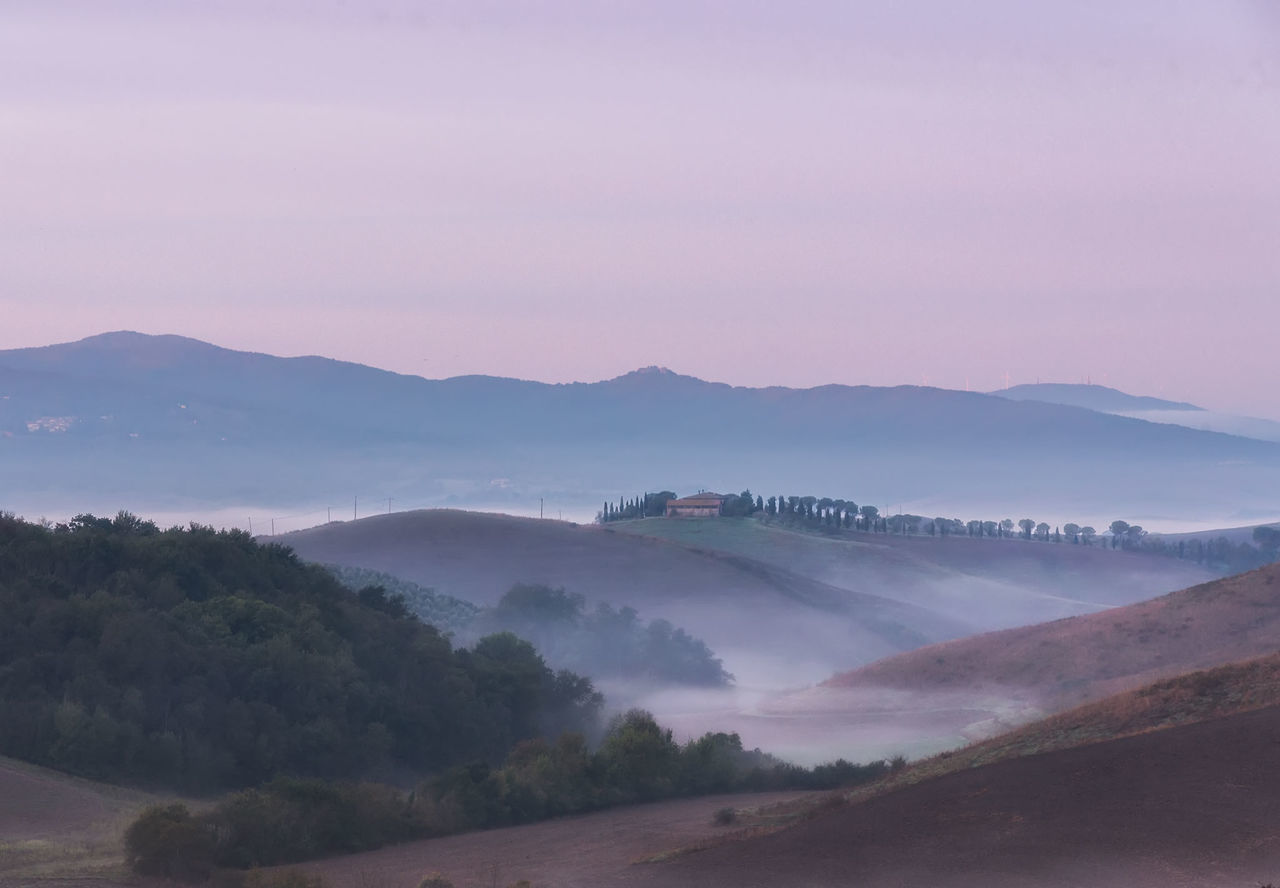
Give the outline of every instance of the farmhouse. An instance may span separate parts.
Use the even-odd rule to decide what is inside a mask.
[[[719,517],[726,497],[717,493],[703,492],[688,497],[667,501],[665,517],[692,517],[696,518]]]

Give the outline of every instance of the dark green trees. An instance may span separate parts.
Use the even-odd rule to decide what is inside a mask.
[[[599,698],[576,676],[555,676],[528,646],[505,639],[483,641],[476,652],[456,651],[438,631],[407,615],[402,601],[373,588],[354,595],[321,568],[305,565],[283,546],[257,544],[248,534],[197,527],[159,531],[152,524],[121,515],[114,521],[85,516],[51,530],[0,516],[0,753],[90,776],[193,790],[257,784],[281,773],[346,778],[390,768],[427,771],[481,754],[499,762],[512,743],[538,734],[548,723],[585,729]]]
[[[696,685],[725,685],[733,679],[705,643],[662,619],[644,623],[635,610],[627,607],[616,609],[605,602],[588,611],[584,598],[561,589],[535,584],[519,584],[511,588],[496,605],[476,618],[482,632],[508,631],[533,642],[554,663],[599,677],[619,677]]]
[[[668,490],[655,493],[648,493],[628,499],[622,497],[616,504],[606,501],[596,519],[598,523],[607,523],[612,521],[627,520],[649,517],[659,517],[664,516],[667,502],[676,498],[676,494]]]

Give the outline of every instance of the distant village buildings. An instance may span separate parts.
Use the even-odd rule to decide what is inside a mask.
[[[719,517],[722,513],[723,505],[727,497],[716,493],[704,492],[684,498],[669,500],[666,505],[665,517],[710,518]]]

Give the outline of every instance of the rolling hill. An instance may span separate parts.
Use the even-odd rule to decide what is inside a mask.
[[[961,888],[1062,888],[1087,885],[1102,888],[1164,888],[1169,885],[1219,886],[1256,884],[1273,879],[1280,864],[1280,847],[1274,828],[1280,809],[1274,774],[1280,707],[1273,706],[1188,725],[960,770],[829,811],[789,829],[718,845],[629,870],[618,884],[630,886],[831,886],[855,884],[870,887],[920,885]]]
[[[1280,648],[1280,563],[1244,574],[1217,580],[1140,603],[1083,616],[956,640],[903,654],[834,677],[825,684],[834,688],[889,687],[917,691],[970,691],[976,688],[998,688],[1038,700],[1042,706],[1060,709],[1169,676],[1267,654]]]
[[[839,879],[855,877],[858,884],[1020,885],[1227,885],[1251,878],[1261,884],[1280,863],[1280,846],[1266,824],[1280,812],[1280,790],[1267,772],[1275,766],[1274,733],[1280,725],[1280,653],[1183,674],[1086,704],[977,743],[914,763],[873,785],[846,790],[824,800],[807,799],[786,812],[749,814],[745,831],[651,858],[675,863],[657,868],[666,884],[681,885],[692,873],[733,884],[847,884]],[[655,884],[645,872],[625,884]],[[745,857],[750,875],[738,870]],[[767,874],[757,882],[756,865]]]
[[[479,604],[492,604],[515,583],[541,583],[583,595],[589,601],[636,608],[644,619],[662,617],[707,642],[740,681],[781,687],[816,680],[827,663],[865,661],[964,632],[962,624],[919,606],[868,591],[838,587],[770,564],[730,553],[691,550],[657,540],[561,522],[449,510],[423,510],[330,524],[276,538],[306,559],[383,571]]]
[[[904,538],[860,533],[834,538],[795,532],[749,519],[620,522],[601,527],[447,510],[425,510],[336,523],[276,538],[309,560],[380,570],[479,604],[491,604],[513,584],[525,582],[561,586],[590,600],[634,607],[646,618],[661,616],[708,642],[738,678],[778,687],[820,680],[822,664],[857,664],[944,638],[1140,600],[1208,577],[1199,567],[1172,559],[1083,547],[998,540]]]
[[[1212,574],[1195,564],[1133,552],[1009,539],[909,536],[847,532],[818,534],[758,520],[672,521],[659,518],[608,523],[609,530],[669,541],[695,550],[724,552],[747,557],[842,588],[871,591],[930,609],[978,632],[1024,625],[1135,602],[1211,578]]]
[[[651,368],[597,383],[550,384],[475,376],[432,381],[318,357],[285,358],[238,352],[186,338],[120,332],[64,344],[0,352],[0,506],[39,515],[74,509],[110,512],[124,506],[138,513],[257,506],[294,513],[352,501],[353,497],[398,499],[401,506],[461,504],[530,512],[539,500],[574,517],[590,517],[603,501],[652,489],[751,488],[772,493],[826,492],[877,504],[900,503],[908,511],[994,517],[1052,512],[1051,520],[1164,522],[1273,520],[1280,487],[1280,444],[1136,420],[1076,407],[930,388],[831,385],[808,389],[734,387]]]

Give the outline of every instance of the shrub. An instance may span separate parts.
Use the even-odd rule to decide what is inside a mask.
[[[634,709],[614,718],[598,754],[609,790],[617,801],[651,800],[673,795],[680,758],[680,747],[672,740],[672,732],[659,726],[650,713],[639,709]]]
[[[418,888],[454,888],[453,883],[438,872],[434,872],[424,876],[418,885]]]
[[[214,852],[214,839],[206,825],[195,819],[183,804],[149,807],[130,825],[125,834],[126,859],[132,870],[140,875],[159,876],[185,882],[205,881],[212,871]]]
[[[352,852],[374,849],[385,844],[421,837],[426,829],[414,817],[406,800],[392,788],[373,784],[331,783],[312,779],[280,778],[259,789],[237,793],[224,800],[208,816],[220,838],[216,851],[216,862],[222,866],[247,867],[296,862],[329,853]]]
[[[730,807],[724,807],[716,811],[713,818],[713,822],[717,825],[722,826],[726,826],[732,824],[736,821],[736,812],[734,808]]]

